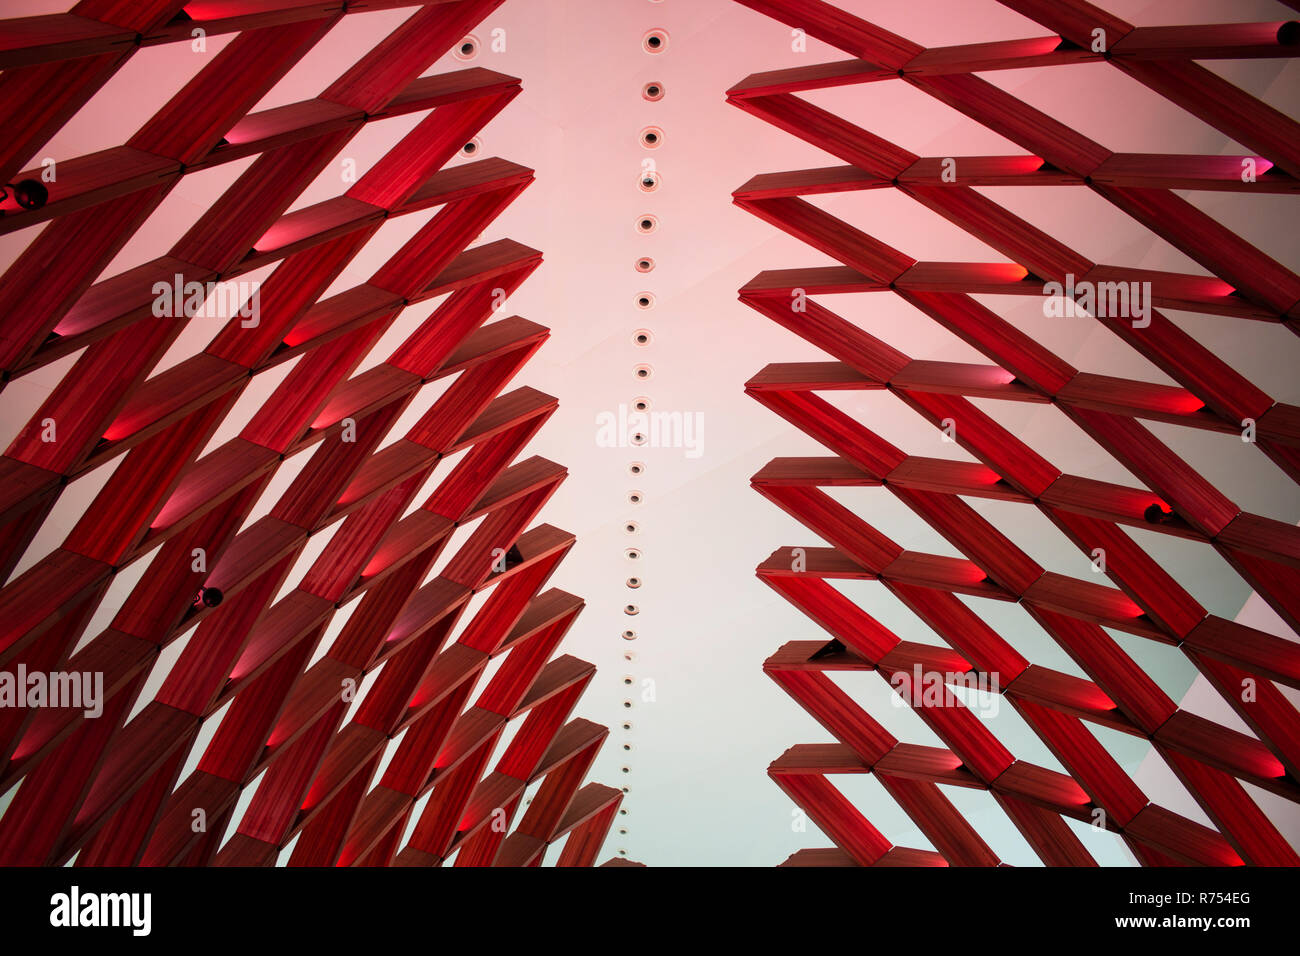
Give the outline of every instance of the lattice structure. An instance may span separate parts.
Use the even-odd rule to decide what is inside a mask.
[[[970,296],[981,293],[1042,296],[1047,282],[1151,282],[1154,306],[1298,326],[1300,278],[1173,193],[1174,188],[1293,193],[1300,187],[1300,126],[1193,62],[1194,58],[1295,55],[1299,24],[1137,28],[1079,0],[1001,0],[1054,32],[1043,38],[928,50],[819,0],[738,0],[855,57],[846,61],[752,75],[728,92],[731,103],[851,164],[758,176],[735,193],[736,204],[839,261],[841,266],[762,273],[741,290],[742,302],[824,350],[835,361],[769,365],[748,384],[748,393],[835,453],[833,458],[776,459],[754,476],[754,487],[833,547],[778,550],[757,569],[761,579],[831,634],[833,641],[789,643],[765,663],[768,674],[836,737],[837,744],[794,746],[768,772],[837,846],[796,853],[788,865],[994,865],[1000,860],[942,792],[947,785],[989,790],[1045,864],[1095,864],[1064,817],[1107,826],[1147,865],[1298,864],[1300,859],[1242,785],[1242,781],[1300,801],[1300,716],[1276,685],[1300,687],[1300,644],[1210,614],[1124,531],[1126,525],[1185,538],[1215,548],[1293,629],[1300,629],[1300,534],[1295,527],[1244,511],[1153,435],[1142,419],[1253,437],[1256,448],[1294,480],[1300,480],[1300,408],[1275,401],[1154,308],[1147,325],[1111,315],[1076,320],[1101,323],[1180,384],[1167,386],[1080,371]],[[1116,154],[971,73],[1104,60],[1253,150],[1258,178],[1245,182],[1243,157]],[[919,157],[807,102],[798,91],[900,78],[1024,148],[1029,155],[956,158],[953,182],[941,157]],[[971,187],[1065,185],[1092,190],[1202,265],[1217,279],[1093,263]],[[803,195],[869,188],[896,188],[1006,256],[1008,263],[921,262],[813,206]],[[974,405],[973,398],[1053,404],[1147,486],[1132,488],[1064,473]],[[992,366],[913,360],[805,295],[890,291],[988,357]],[[887,389],[977,459],[979,464],[908,455],[814,393],[827,389]],[[1180,648],[1250,728],[1253,738],[1180,709],[1114,640],[1108,628]],[[1117,588],[1046,571],[968,504],[965,498],[995,498],[1037,509],[1103,569]],[[914,688],[917,673],[995,675],[1002,693],[1070,774],[1019,761],[949,688],[934,696]],[[1216,826],[1213,830],[1152,803],[1088,728],[1089,723],[1148,739]],[[820,489],[838,485],[883,485],[947,539],[965,558],[907,551]],[[871,668],[892,681],[945,747],[901,744],[826,676],[826,671]],[[1086,680],[1032,664],[956,596],[1018,602],[1088,675]],[[894,847],[827,779],[837,773],[873,773],[939,852]],[[946,648],[901,640],[827,582],[836,578],[876,579],[950,645]],[[1106,53],[1092,52],[1100,29]]]
[[[18,172],[141,44],[189,42],[194,30],[237,35],[122,147],[60,161],[43,208],[5,207],[5,232],[49,220],[0,281],[0,360],[8,383],[73,352],[80,356],[0,460],[0,548],[8,577],[64,488],[112,462],[117,466],[62,545],[0,589],[0,672],[103,674],[103,713],[35,706],[0,708],[0,794],[18,785],[0,822],[0,863],[271,865],[292,839],[291,865],[438,865],[539,865],[547,846],[568,834],[560,865],[591,865],[618,810],[620,790],[582,782],[608,730],[571,714],[595,667],[555,652],[584,602],[545,584],[574,541],[571,534],[533,520],[567,473],[539,456],[515,461],[558,404],[530,387],[502,392],[549,334],[520,316],[488,320],[540,263],[541,253],[509,240],[468,246],[533,181],[531,170],[497,158],[441,168],[521,91],[519,80],[483,69],[421,75],[502,1],[330,4],[256,0],[85,0],[69,14],[0,22],[0,160],[6,181],[41,178],[42,168]],[[272,263],[255,321],[232,315],[204,350],[156,373],[154,369],[193,315],[157,318],[155,283],[226,281]],[[253,155],[258,157],[165,256],[122,274],[94,281],[185,173]],[[351,10],[411,7],[411,17],[313,100],[248,112],[329,30],[348,30]],[[410,113],[428,114],[340,197],[285,213],[367,122]],[[438,210],[368,281],[327,299],[320,297],[390,216]],[[251,381],[291,360],[296,363],[236,437],[204,450]],[[445,297],[381,364],[355,371],[408,305]],[[102,633],[84,634],[117,574],[140,561],[148,566]],[[127,720],[161,651],[184,634],[189,638],[155,696]],[[267,515],[249,514],[285,462],[302,466]],[[404,436],[388,434],[431,382],[446,388]],[[333,534],[296,586],[288,579],[313,534]],[[194,771],[179,778],[190,752],[225,707]],[[357,602],[334,639],[324,641],[337,608]],[[440,482],[431,477],[444,457],[464,453]],[[488,766],[510,723],[513,734],[494,768]],[[494,658],[499,666],[475,698],[474,689]],[[542,784],[517,822],[527,785]],[[257,788],[236,820],[240,791]]]

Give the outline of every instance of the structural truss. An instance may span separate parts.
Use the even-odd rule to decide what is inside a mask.
[[[749,394],[833,452],[835,457],[776,459],[754,476],[753,487],[832,546],[777,551],[757,569],[761,579],[830,634],[834,640],[788,643],[766,662],[767,673],[835,737],[837,744],[793,746],[768,771],[836,846],[794,854],[791,865],[996,865],[1000,859],[943,793],[948,786],[988,790],[1041,859],[1052,866],[1095,864],[1066,817],[1118,833],[1142,865],[1298,864],[1300,859],[1244,785],[1300,801],[1300,715],[1278,686],[1300,687],[1300,644],[1209,613],[1124,530],[1129,526],[1187,539],[1216,550],[1294,631],[1300,628],[1300,531],[1234,503],[1141,423],[1157,422],[1232,434],[1250,442],[1242,461],[1300,480],[1300,407],[1279,403],[1161,313],[1160,307],[1300,328],[1300,278],[1176,194],[1175,189],[1294,194],[1300,186],[1300,126],[1192,60],[1296,55],[1300,25],[1289,23],[1137,28],[1080,0],[1001,0],[1051,31],[1038,39],[927,49],[819,0],[737,0],[844,52],[852,59],[753,75],[728,92],[731,103],[849,164],[757,176],[734,194],[738,205],[842,264],[762,273],[740,291],[742,302],[825,351],[832,361],[770,365],[748,383]],[[973,74],[977,72],[1088,62],[1122,71],[1254,152],[1250,157],[1118,154]],[[1088,282],[1149,282],[1154,305],[1147,325],[1111,315],[1076,320],[1100,323],[1176,382],[1173,387],[1079,370],[972,297],[977,294],[1038,296],[1069,277]],[[993,185],[1089,188],[1204,267],[1209,276],[1155,272],[1093,262],[973,189]],[[921,158],[806,101],[799,91],[872,82],[906,82],[1017,144],[1025,155]],[[826,675],[839,669],[874,670],[900,688],[912,685],[920,672],[996,676],[999,690],[1069,774],[1020,761],[952,690],[903,696],[945,746],[901,743]],[[808,194],[895,188],[1006,256],[996,264],[919,261],[810,204]],[[989,358],[989,366],[912,359],[807,296],[853,292],[894,294]],[[981,410],[971,399],[1051,404],[1146,485],[1132,488],[1065,473]],[[969,463],[907,454],[815,393],[831,389],[886,389],[977,459]],[[1114,587],[1045,570],[966,501],[992,497],[1038,511],[1092,559]],[[1250,729],[1245,734],[1181,709],[1123,649],[1111,629],[1180,649]],[[878,486],[898,497],[960,552],[961,558],[909,551],[821,490],[844,485]],[[1090,730],[1090,724],[1147,739],[1214,824],[1209,827],[1153,803]],[[1076,677],[1028,662],[973,610],[982,600],[1018,602],[1088,677]],[[872,773],[936,849],[895,848],[827,778],[840,773]],[[836,578],[878,580],[949,646],[913,643],[892,633],[828,582]]]
[[[619,808],[619,790],[582,782],[608,730],[571,715],[595,668],[556,651],[584,602],[545,584],[575,539],[534,519],[567,474],[560,465],[520,453],[556,409],[556,399],[526,387],[503,391],[548,336],[546,328],[495,310],[540,265],[541,253],[512,241],[470,244],[532,182],[532,170],[498,158],[442,167],[521,91],[519,80],[484,69],[421,75],[502,1],[305,3],[300,0],[83,0],[69,14],[0,21],[0,180],[45,182],[45,205],[5,204],[0,232],[44,224],[0,280],[0,362],[7,385],[66,356],[71,365],[0,460],[0,672],[102,676],[102,714],[65,706],[0,707],[0,794],[13,791],[0,823],[0,863],[20,864],[272,865],[293,840],[289,863],[301,865],[440,865],[539,865],[547,846],[567,835],[560,865],[591,865]],[[125,145],[33,167],[47,141],[144,45],[191,42],[200,32],[229,40]],[[409,6],[411,17],[312,100],[249,112],[330,31],[348,31],[352,12]],[[188,172],[256,157],[162,258],[100,278],[129,239]],[[268,265],[258,311],[217,322],[207,348],[157,369],[194,315],[193,309],[158,313],[159,287],[227,282]],[[286,211],[368,122],[424,113],[415,127],[336,198]],[[323,293],[391,216],[428,219],[369,280],[325,299]],[[102,483],[62,544],[14,577],[27,546],[67,489]],[[283,376],[234,438],[213,438],[262,373]],[[385,360],[356,371],[383,336],[409,331]],[[87,629],[116,583],[120,605],[97,634]],[[298,581],[290,578],[314,535],[328,537]],[[153,699],[140,696],[162,653],[168,664]],[[427,320],[401,322],[405,308],[440,299]],[[253,512],[279,474],[281,493]]]

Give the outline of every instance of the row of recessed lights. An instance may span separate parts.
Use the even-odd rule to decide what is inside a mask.
[[[651,29],[642,38],[642,49],[651,55],[667,50],[669,39],[667,32],[661,29]],[[655,193],[662,185],[662,177],[652,163],[643,164],[637,187],[644,193]],[[664,142],[664,131],[659,125],[643,127],[639,135],[640,145],[646,149],[658,149]],[[663,99],[666,91],[662,82],[652,81],[643,86],[641,96],[647,102],[657,102]],[[658,231],[659,221],[653,214],[647,213],[638,218],[635,227],[638,234],[649,235]],[[632,333],[633,344],[640,348],[650,347],[654,337],[649,328],[638,328]],[[635,303],[638,310],[647,311],[654,308],[656,300],[653,292],[641,291],[636,294]],[[637,274],[650,274],[656,267],[655,259],[649,256],[641,256],[634,262]],[[645,381],[653,376],[653,367],[645,362],[634,365],[633,374],[638,380]],[[624,552],[625,560],[632,564],[639,564],[643,557],[641,549],[629,546]],[[628,475],[637,479],[645,473],[645,462],[633,461],[628,464]],[[627,494],[627,503],[635,508],[644,502],[644,493],[632,488]],[[650,410],[651,400],[647,395],[633,399],[634,410],[644,413]],[[634,573],[624,581],[627,588],[633,591],[642,588],[642,578]],[[640,523],[630,520],[625,523],[624,531],[630,535],[640,534]],[[634,616],[640,614],[640,606],[629,602],[624,608],[625,615]],[[638,635],[634,629],[629,628],[622,631],[621,637],[626,641],[635,641]],[[635,684],[635,677],[626,673],[622,679],[625,687],[630,688]],[[644,445],[647,437],[638,433],[631,438],[635,445]],[[624,661],[635,661],[636,654],[629,649],[623,652]],[[625,733],[632,731],[632,722],[625,718],[620,725]],[[625,737],[621,746],[625,753],[632,750],[632,743]],[[618,832],[621,837],[629,834],[627,826],[619,826]],[[631,709],[634,703],[630,697],[624,700],[624,709]],[[624,764],[621,769],[625,775],[631,772],[630,765]],[[627,849],[619,848],[618,855],[627,856]],[[625,794],[631,791],[626,784],[622,789]],[[620,809],[620,814],[627,815],[626,807]]]
[[[669,39],[667,32],[661,29],[652,29],[642,37],[642,47],[647,53],[656,54],[666,51]],[[477,58],[481,45],[479,39],[472,34],[465,36],[452,52],[457,59],[467,61]],[[646,126],[639,134],[640,144],[647,149],[657,149],[664,141],[664,132],[659,126]],[[658,190],[662,180],[657,170],[652,168],[642,172],[638,185],[642,192],[650,193]],[[642,87],[642,98],[650,102],[657,102],[663,99],[666,90],[661,82],[653,81]],[[657,231],[659,224],[656,217],[647,213],[638,219],[637,232],[647,235]],[[643,328],[633,331],[633,341],[637,347],[648,347],[653,340],[652,331]],[[655,306],[655,295],[650,292],[638,292],[636,299],[637,309],[648,310]],[[635,262],[637,273],[647,274],[655,269],[655,259],[644,255]],[[469,157],[478,154],[482,148],[481,140],[477,136],[462,146],[462,155]],[[634,367],[634,375],[640,380],[648,380],[654,373],[649,364],[639,364]],[[650,398],[642,396],[634,399],[633,406],[639,412],[649,412]],[[637,461],[629,464],[629,475],[637,478],[645,472],[645,463]],[[644,495],[640,490],[630,490],[627,497],[628,503],[635,506],[643,503]],[[639,561],[642,556],[640,549],[630,548],[625,551],[626,560]],[[642,579],[634,575],[627,578],[625,584],[630,589],[640,589]],[[625,527],[627,534],[638,534],[640,529],[638,522],[628,521]],[[621,635],[624,640],[633,641],[638,637],[634,629],[625,629]],[[627,615],[639,615],[639,606],[629,603],[624,610]],[[629,719],[624,719],[620,725],[625,732],[631,732],[633,724]],[[635,651],[625,650],[624,661],[635,661]],[[624,686],[632,686],[636,678],[626,674],[623,679]],[[625,739],[622,746],[624,752],[631,752],[632,744]],[[633,438],[635,444],[645,444],[645,436],[638,435]],[[629,834],[626,826],[619,826],[618,833],[622,836]],[[629,697],[623,704],[629,710],[634,704]],[[622,772],[630,774],[631,766],[623,765]],[[629,810],[621,806],[619,813],[625,817]],[[624,847],[617,851],[622,857],[628,854]],[[630,793],[630,787],[623,786],[623,793]]]

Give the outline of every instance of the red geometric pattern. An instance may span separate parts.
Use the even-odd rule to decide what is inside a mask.
[[[17,864],[271,865],[292,839],[291,865],[463,865],[539,865],[547,846],[568,835],[559,864],[591,866],[619,807],[621,791],[583,781],[608,729],[571,715],[595,668],[570,656],[553,656],[584,602],[545,584],[575,539],[534,519],[567,473],[542,457],[516,459],[558,404],[530,387],[504,390],[549,334],[520,316],[488,320],[540,263],[541,253],[509,240],[469,246],[534,179],[531,170],[497,158],[442,167],[520,92],[520,80],[480,68],[421,76],[502,0],[347,4],[85,0],[67,14],[0,22],[0,160],[5,182],[41,178],[42,168],[19,171],[142,44],[189,42],[195,29],[236,36],[123,146],[59,162],[43,208],[6,207],[0,230],[47,222],[0,281],[0,362],[8,382],[79,351],[80,355],[0,461],[0,561],[8,578],[66,485],[114,467],[61,546],[0,589],[0,671],[102,673],[103,715],[46,707],[0,708],[0,794],[18,785],[0,821],[0,863]],[[231,316],[203,350],[157,372],[156,367],[193,316],[155,318],[156,282],[223,282],[271,264],[256,323]],[[413,6],[409,19],[312,100],[248,112],[329,30],[347,30],[351,10]],[[252,155],[257,158],[163,257],[116,276],[98,277],[184,174]],[[426,116],[341,196],[286,212],[367,122],[416,112]],[[367,281],[326,299],[321,296],[389,217],[438,211]],[[235,438],[204,451],[251,381],[296,363]],[[381,363],[356,371],[409,305],[442,300]],[[146,568],[102,633],[85,632],[118,575],[138,562]],[[136,702],[161,651],[186,639],[153,700]],[[267,514],[250,514],[278,474],[292,476]],[[329,538],[296,584],[289,577],[316,534]],[[403,435],[393,428],[423,397],[428,408]],[[519,820],[526,787],[542,783]],[[198,768],[180,778],[193,749]]]
[[[835,737],[837,744],[793,746],[768,772],[835,844],[835,849],[796,852],[789,865],[997,865],[1000,860],[942,792],[947,785],[988,790],[1045,864],[1096,865],[1064,817],[1116,831],[1143,865],[1296,865],[1300,860],[1242,783],[1300,802],[1300,715],[1276,685],[1300,687],[1300,644],[1210,614],[1123,529],[1131,526],[1204,543],[1216,550],[1293,630],[1300,630],[1300,529],[1242,509],[1143,426],[1144,419],[1243,436],[1293,480],[1300,481],[1300,407],[1278,403],[1157,310],[1170,308],[1299,327],[1300,278],[1172,192],[1175,188],[1294,193],[1300,184],[1300,126],[1193,62],[1194,58],[1295,55],[1297,24],[1138,28],[1078,0],[1002,0],[1054,32],[1043,38],[928,50],[819,0],[738,0],[858,59],[753,75],[729,91],[729,102],[841,159],[850,165],[757,176],[734,194],[736,204],[840,262],[839,266],[762,273],[740,291],[745,304],[822,349],[834,361],[770,365],[748,383],[748,393],[832,451],[835,458],[776,459],[754,476],[754,487],[832,546],[777,551],[757,569],[760,578],[832,635],[834,641],[789,643],[766,662],[767,673]],[[1117,154],[971,73],[1103,59],[1258,153],[1255,182],[1242,175],[1246,157]],[[1079,370],[975,299],[974,294],[1043,296],[1045,284],[1069,277],[1082,282],[1151,282],[1149,325],[1113,315],[1077,319],[1100,322],[1178,383],[1172,387]],[[1068,185],[1091,189],[1206,268],[1215,279],[1094,263],[973,189],[976,185]],[[954,158],[916,156],[805,101],[800,90],[901,79],[1023,147],[1029,155]],[[1068,771],[1068,775],[1019,760],[952,691],[904,697],[945,746],[902,744],[829,679],[828,670],[875,670],[895,684],[922,673],[993,675],[999,691]],[[921,262],[808,203],[807,194],[894,187],[1000,252],[1006,263]],[[833,293],[890,291],[988,357],[990,365],[914,360],[808,297]],[[1050,403],[1146,485],[1133,488],[1065,473],[985,413],[971,399]],[[887,389],[978,460],[970,463],[909,455],[815,394],[826,389]],[[1107,628],[1179,648],[1249,727],[1253,737],[1180,709],[1108,633]],[[967,503],[966,498],[994,498],[1036,509],[1095,562],[1115,587],[1044,569]],[[1148,739],[1214,824],[1211,829],[1153,803],[1089,729],[1090,724]],[[953,544],[963,558],[908,551],[820,489],[846,485],[883,486]],[[1018,603],[1088,676],[1085,680],[1028,661],[956,595]],[[836,773],[873,773],[938,852],[894,847],[827,779]],[[940,647],[901,640],[827,582],[835,578],[877,579],[950,646]],[[1092,52],[1097,30],[1104,31],[1106,53]]]

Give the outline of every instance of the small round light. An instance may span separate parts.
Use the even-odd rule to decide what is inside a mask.
[[[654,54],[662,53],[667,49],[669,40],[667,32],[661,29],[657,29],[649,31],[645,34],[642,41],[643,51]]]
[[[48,188],[41,181],[32,179],[24,179],[11,186],[13,197],[21,208],[29,210],[41,208],[47,203],[49,196]]]
[[[457,59],[464,61],[472,60],[478,55],[480,42],[476,36],[467,34],[453,50],[453,56]]]

